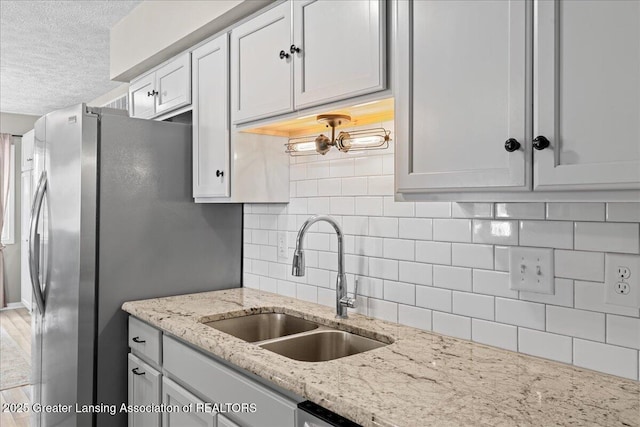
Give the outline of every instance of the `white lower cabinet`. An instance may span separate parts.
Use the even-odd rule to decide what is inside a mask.
[[[215,413],[202,411],[200,408],[204,408],[204,402],[200,399],[186,390],[176,383],[165,377],[162,380],[162,403],[168,406],[176,406],[180,408],[180,411],[174,412],[164,412],[162,418],[162,427],[216,427],[216,418]],[[188,411],[182,411],[188,404],[191,409]]]
[[[161,402],[161,373],[150,366],[134,355],[129,353],[128,358],[128,406],[159,405]],[[139,412],[131,411],[128,415],[128,427],[161,427],[160,412]]]

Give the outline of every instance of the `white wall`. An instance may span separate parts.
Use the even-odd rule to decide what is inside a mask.
[[[129,83],[124,83],[112,90],[98,97],[87,103],[88,106],[99,107],[106,104],[123,95],[128,93]]]
[[[126,82],[230,25],[236,21],[266,5],[274,0],[249,0],[183,1],[166,0],[162,1],[144,1],[111,29],[110,42],[110,79]]]
[[[20,288],[21,255],[20,250],[21,232],[20,228],[21,220],[21,138],[13,138],[16,153],[15,164],[16,165],[13,185],[15,185],[15,217],[16,221],[15,238],[15,244],[7,245],[4,252],[5,258],[5,301],[8,303],[16,303],[21,301]],[[17,135],[21,135],[33,128],[35,122],[40,116],[35,116],[0,112],[0,133],[9,133]]]
[[[640,203],[502,203],[394,202],[393,195],[393,149],[362,154],[331,152],[327,155],[291,158],[291,200],[289,204],[245,204],[244,233],[244,285],[334,307],[337,260],[337,242],[331,229],[325,225],[313,227],[305,240],[307,269],[305,277],[292,277],[291,260],[297,230],[311,214],[331,214],[341,223],[346,236],[346,268],[351,292],[355,277],[359,278],[359,311],[371,316],[449,335],[593,369],[637,380],[639,368],[640,330],[639,310],[603,304],[604,252],[640,253]],[[509,290],[508,285],[508,247],[515,245],[555,248],[555,295],[531,294]],[[288,234],[289,255],[285,261],[277,258],[277,235],[281,230]],[[583,247],[581,241],[599,241],[599,248]],[[508,232],[501,236],[486,231],[493,228]]]

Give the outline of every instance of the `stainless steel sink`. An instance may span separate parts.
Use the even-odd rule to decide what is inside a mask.
[[[296,317],[285,314],[275,313],[265,313],[221,320],[204,323],[206,325],[239,338],[248,342],[254,342],[263,341],[313,330],[319,328],[318,324]]]
[[[297,336],[261,344],[261,347],[286,357],[296,360],[308,362],[318,362],[332,360],[378,348],[387,344],[347,332],[335,330],[321,330],[316,332],[312,332]]]

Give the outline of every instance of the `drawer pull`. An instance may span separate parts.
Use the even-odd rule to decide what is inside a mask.
[[[136,343],[143,343],[147,342],[145,340],[141,340],[138,336],[135,337],[131,339]]]
[[[132,368],[132,373],[134,373],[136,375],[145,375],[145,372],[140,372],[137,367],[133,369]]]

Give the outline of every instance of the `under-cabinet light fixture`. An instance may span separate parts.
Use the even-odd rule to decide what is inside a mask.
[[[383,128],[377,128],[358,130],[348,132],[340,131],[336,138],[335,127],[351,122],[351,117],[347,115],[335,114],[324,114],[316,117],[317,121],[326,124],[326,126],[331,128],[331,138],[323,134],[289,139],[286,145],[286,152],[293,156],[312,155],[318,153],[324,155],[334,146],[341,152],[357,151],[375,149],[383,149],[388,148],[390,137],[390,131]]]

